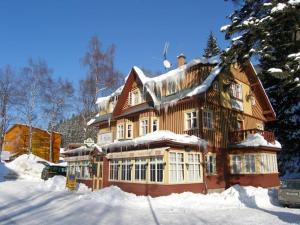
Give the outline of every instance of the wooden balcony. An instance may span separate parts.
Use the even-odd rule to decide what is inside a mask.
[[[193,135],[199,137],[201,137],[200,129],[196,128],[198,129],[185,130],[184,133],[192,136]]]
[[[229,143],[232,144],[236,144],[244,140],[248,137],[249,134],[253,134],[258,133],[263,136],[265,140],[266,140],[270,143],[275,144],[275,136],[273,132],[260,130],[258,129],[248,129],[250,130],[246,130],[234,131],[229,133]]]

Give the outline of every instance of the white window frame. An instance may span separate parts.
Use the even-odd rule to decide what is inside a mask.
[[[191,111],[186,111],[185,114],[185,130],[189,130],[198,129],[199,127],[199,120],[198,111],[196,110],[189,110]]]
[[[177,91],[177,86],[175,82],[169,81],[171,82],[167,82],[167,95],[171,95],[176,93]]]
[[[149,129],[149,119],[141,119],[140,122],[140,133],[139,131],[141,137],[142,136],[143,136],[147,134]],[[146,120],[146,124],[142,124],[145,122]],[[144,134],[143,130],[144,131],[146,132]],[[144,130],[145,128],[147,130]]]
[[[256,155],[254,154],[245,154],[244,156],[245,168],[244,166],[245,172],[245,173],[250,174],[255,174],[256,172]]]
[[[242,174],[243,170],[242,163],[243,157],[240,155],[232,155],[231,158],[232,162],[231,163],[232,168],[231,166],[231,173],[234,174]]]
[[[187,166],[188,180],[190,182],[200,182],[202,181],[201,170],[201,155],[198,153],[188,153],[187,155],[188,159],[187,163],[188,167]]]
[[[126,126],[126,138],[128,139],[132,139],[133,137],[133,123],[127,123]],[[131,125],[131,135],[129,136],[128,134],[129,128]]]
[[[132,179],[132,166],[131,159],[122,159],[121,164],[121,176],[120,180],[125,181],[131,181]]]
[[[203,128],[208,129],[212,129],[210,130],[214,129],[214,124],[213,120],[214,118],[213,111],[211,110],[205,109],[204,111],[203,109],[202,116]]]
[[[155,117],[151,118],[151,132],[154,132],[154,128],[153,130],[154,126],[154,121],[156,121],[156,131],[160,130],[159,129],[159,118]]]
[[[140,93],[138,89],[137,89],[133,91],[132,92],[132,100],[131,104],[132,106],[140,104],[141,100],[140,95]]]
[[[147,180],[147,166],[148,164],[146,158],[136,158],[135,161],[135,178],[134,176],[135,181],[139,181],[142,182]]]
[[[162,183],[164,180],[164,166],[163,157],[161,156],[158,156],[154,157],[150,157],[149,177],[149,182],[152,183]],[[154,181],[152,178],[152,171],[154,171]],[[159,177],[160,172],[162,175],[162,177]],[[158,168],[158,164],[161,167],[163,168]],[[154,166],[154,169],[150,168]]]
[[[169,155],[169,182],[172,183],[183,183],[185,178],[184,173],[185,169],[184,164],[184,153],[182,152],[170,152]],[[175,157],[172,157],[173,156]]]
[[[109,163],[109,179],[112,180],[119,180],[119,164],[118,160],[110,160]]]
[[[124,139],[125,138],[124,131],[124,124],[123,123],[121,124],[117,124],[117,139]]]
[[[208,153],[206,156],[206,174],[209,175],[215,175],[217,174],[216,167],[216,154],[214,153]]]
[[[231,93],[232,97],[237,98],[235,99],[243,100],[243,93],[242,84],[236,83],[232,83],[230,87],[231,87]]]

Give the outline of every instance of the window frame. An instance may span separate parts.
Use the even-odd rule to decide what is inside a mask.
[[[199,128],[199,114],[198,110],[194,109],[194,110],[185,111],[184,114],[184,122],[185,124],[184,123],[185,130],[194,130]],[[194,127],[191,126],[195,123],[193,122],[194,118],[196,120],[195,124],[197,125]],[[193,113],[197,114],[194,117]],[[189,114],[191,115],[189,119]],[[189,127],[190,125],[190,129]]]
[[[120,140],[125,138],[124,123],[121,123],[117,124],[117,139]],[[122,136],[121,138],[120,134],[121,132]],[[121,126],[122,128],[123,129],[120,128]]]
[[[203,128],[206,129],[210,130],[214,130],[214,115],[213,110],[208,109],[204,109],[202,112],[202,118]],[[209,125],[210,125],[210,127],[206,125],[210,124]],[[209,119],[210,119],[210,122],[210,123],[209,124]],[[205,115],[206,113],[207,115],[206,117]],[[208,116],[209,114],[210,116],[210,118]]]
[[[163,160],[163,156],[152,156],[154,157],[150,157],[149,162],[149,180],[148,178],[149,183],[163,183],[164,181],[165,173],[164,175],[165,164]],[[154,170],[150,168],[154,165],[155,166],[154,171],[155,177],[154,175],[155,179],[156,180],[152,180],[152,173],[150,173]],[[158,178],[160,173],[161,172],[162,177],[161,178],[161,182]],[[162,168],[158,168],[158,165],[162,166]],[[159,172],[157,171],[161,171]]]
[[[231,158],[231,174],[242,174],[243,172],[243,159],[242,155],[232,155]],[[239,158],[239,160],[237,160],[235,159]],[[239,162],[239,164],[236,163]],[[235,169],[236,167],[236,171]],[[238,169],[239,167],[239,171]]]
[[[154,132],[154,128],[153,130],[154,125],[154,121],[157,121],[156,127],[157,127],[155,131],[158,131],[159,129],[159,118],[157,117],[152,117],[151,120],[151,132]]]
[[[140,122],[139,129],[140,127],[139,131],[139,135],[142,136],[143,136],[149,133],[149,119],[147,118],[143,118],[139,120],[141,121]],[[143,131],[143,127],[146,126],[146,132],[144,135]],[[145,121],[147,121],[146,125],[143,125],[144,120]]]
[[[126,138],[129,139],[133,139],[133,123],[130,122],[126,124]],[[129,128],[128,130],[129,126],[131,126],[131,136],[128,135],[128,134]]]
[[[131,182],[132,180],[132,163],[130,158],[123,158],[121,161],[121,168],[120,177],[120,181],[124,181]]]
[[[206,156],[206,175],[210,176],[217,175],[217,171],[216,158],[216,153],[208,153]]]
[[[255,174],[257,173],[256,168],[256,155],[254,154],[244,154],[243,158],[244,162],[244,171],[245,169],[244,173],[249,174]],[[255,164],[252,164],[253,163]]]
[[[185,156],[184,152],[175,152],[171,151],[170,153],[169,151],[169,182],[170,184],[179,183],[184,183],[185,179],[185,160],[184,156]],[[175,180],[172,180],[172,172],[176,173],[175,174]],[[171,157],[174,153],[175,155],[175,161],[172,161],[172,157]],[[173,170],[172,168],[172,164],[173,165],[175,166]],[[180,154],[183,157],[179,157]],[[182,161],[179,160],[182,159]],[[179,175],[182,174],[182,176]]]
[[[141,182],[146,182],[148,178],[147,174],[148,172],[148,163],[147,159],[143,157],[138,157],[140,158],[135,158],[134,167],[135,167],[134,169],[135,173],[134,177],[134,181]],[[141,178],[145,177],[144,178],[144,179]],[[143,167],[144,165],[144,169]]]
[[[119,172],[120,165],[118,160],[116,159],[112,159],[110,160],[109,161],[109,180],[114,181],[119,181],[120,179],[120,170]]]
[[[186,161],[187,167],[187,182],[190,183],[201,183],[203,182],[202,178],[201,169],[201,154],[199,153],[187,153],[187,163]],[[191,162],[190,160],[190,156],[192,156],[193,160]],[[198,179],[196,179],[196,174],[198,174]],[[189,179],[191,178],[191,173],[193,178],[194,179]],[[197,163],[197,156],[199,160]],[[196,169],[198,166],[198,170]]]

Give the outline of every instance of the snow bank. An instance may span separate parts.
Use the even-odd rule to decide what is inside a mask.
[[[272,68],[268,69],[268,72],[271,73],[282,73],[283,72],[282,69],[276,68]]]
[[[45,160],[39,157],[32,154],[28,155],[27,154],[23,154],[15,159],[15,160],[9,163],[6,163],[6,166],[10,169],[16,172],[20,178],[31,179],[40,179],[41,177],[41,173],[44,167],[44,165],[37,162],[38,161],[45,161]]]
[[[281,148],[281,144],[277,141],[275,141],[275,144],[270,143],[265,140],[263,136],[258,133],[254,134],[249,134],[247,138],[243,141],[236,145],[241,146],[264,146],[268,147]]]
[[[66,177],[62,176],[55,176],[52,178],[47,179],[49,180],[44,181],[44,183],[42,185],[47,189],[49,189],[55,191],[65,190],[66,181]]]
[[[198,145],[199,146],[204,146],[208,145],[206,141],[198,137],[185,134],[177,134],[167,130],[159,130],[145,135],[131,140],[121,141],[116,140],[115,142],[102,146],[103,149],[121,147],[135,146],[144,144],[148,144],[152,142],[166,140],[181,143]]]
[[[188,192],[181,193],[179,194],[175,193],[168,196],[165,196],[153,198],[149,196],[140,196],[122,191],[119,187],[111,186],[89,194],[83,197],[86,199],[92,200],[113,206],[120,206],[124,205],[135,208],[135,207],[144,208],[149,207],[149,203],[150,203],[161,208],[168,208],[172,209],[176,208],[183,209],[192,209],[237,208],[252,207],[250,208],[260,207],[267,208],[273,206],[274,200],[276,197],[276,191],[271,189],[257,188],[249,186],[250,187],[243,187],[236,185],[220,193],[213,193],[205,195]]]

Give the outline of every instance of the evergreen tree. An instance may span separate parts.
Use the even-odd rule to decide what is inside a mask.
[[[241,7],[229,16],[231,24],[221,28],[221,31],[225,32],[225,37],[232,40],[231,46],[225,52],[222,57],[224,65],[234,62],[245,62],[254,56],[259,60],[259,66],[263,69],[259,75],[261,79],[275,111],[277,115],[277,120],[268,126],[274,130],[274,132],[281,143],[283,149],[281,158],[287,158],[300,156],[300,134],[299,130],[300,124],[300,85],[299,81],[300,71],[300,32],[299,28],[300,20],[300,6],[299,1],[293,0],[247,0],[239,1]]]
[[[215,56],[221,53],[221,51],[219,47],[218,48],[217,40],[213,33],[211,31],[210,34],[208,38],[207,45],[206,49],[204,49],[204,53],[203,56],[207,58]]]

